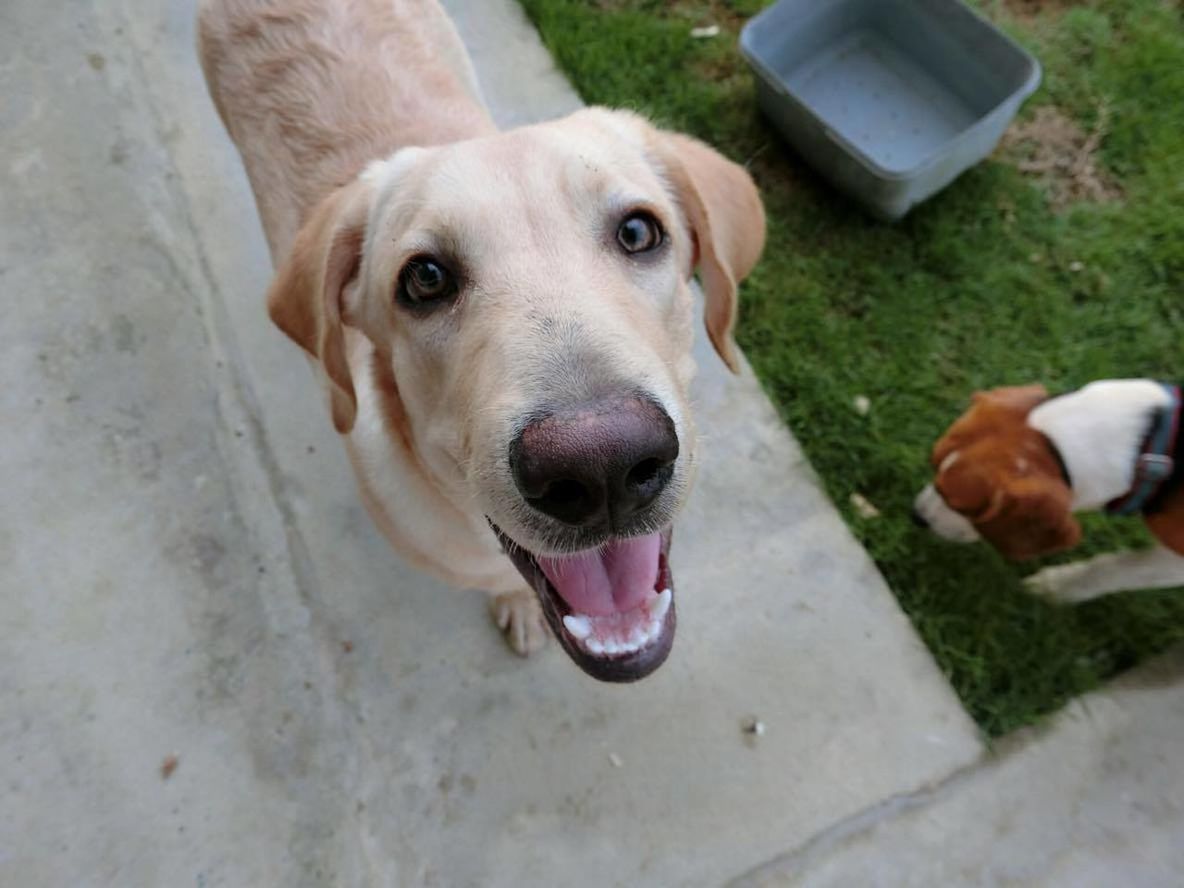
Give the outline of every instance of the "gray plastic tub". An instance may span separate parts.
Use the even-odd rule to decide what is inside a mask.
[[[1042,71],[1036,59],[957,0],[780,0],[749,21],[741,34],[741,50],[756,72],[761,106],[793,146],[826,177],[881,218],[896,219],[991,153],[1022,102],[1038,87]]]

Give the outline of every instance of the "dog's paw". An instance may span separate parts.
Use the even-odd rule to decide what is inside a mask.
[[[496,624],[502,631],[511,649],[521,656],[526,657],[542,648],[549,634],[537,597],[533,591],[523,590],[492,596],[490,600],[490,610]]]
[[[1028,592],[1055,604],[1072,604],[1088,600],[1104,593],[1095,588],[1092,580],[1097,568],[1089,561],[1080,561],[1061,565],[1045,567],[1025,579],[1024,584]]]

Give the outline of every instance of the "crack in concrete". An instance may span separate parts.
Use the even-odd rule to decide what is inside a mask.
[[[1000,756],[988,750],[979,759],[952,772],[940,780],[909,792],[895,794],[834,823],[814,835],[798,847],[753,868],[729,881],[726,888],[768,888],[775,885],[784,885],[791,879],[804,873],[824,855],[865,835],[884,823],[948,797],[982,771],[999,763]],[[1004,758],[1015,751],[1009,749]]]
[[[160,144],[176,177],[174,181],[161,183],[173,203],[190,239],[203,288],[195,287],[167,249],[163,250],[205,320],[206,336],[214,366],[210,368],[215,390],[224,396],[226,388],[238,404],[226,404],[223,396],[218,398],[217,407],[224,431],[234,427],[237,418],[248,426],[248,439],[263,471],[272,500],[283,521],[292,571],[301,599],[314,611],[318,584],[307,546],[299,530],[295,513],[283,493],[283,475],[261,419],[261,407],[243,369],[245,363],[224,307],[225,298],[210,262],[205,242],[195,223],[191,202],[183,186],[184,173],[168,140],[161,138]],[[159,136],[170,130],[152,92],[144,88],[141,98]],[[142,53],[133,53],[131,61],[142,83],[150,82],[142,60]],[[120,17],[123,32],[135,40],[134,28],[125,11],[115,13]],[[231,452],[223,446],[223,455],[232,465],[240,458],[240,447]],[[229,379],[229,386],[217,383],[220,378]],[[230,373],[217,373],[224,364]],[[230,416],[227,406],[238,408]]]
[[[850,844],[881,826],[913,811],[947,799],[980,775],[999,769],[1054,730],[1058,719],[1048,719],[1037,724],[1020,729],[998,740],[986,742],[979,757],[942,778],[909,792],[894,794],[825,828],[794,849],[756,866],[727,882],[728,888],[762,888],[784,884],[790,879],[803,874],[820,858],[839,847]],[[1084,709],[1087,702],[1084,698],[1080,703]]]
[[[182,162],[178,159],[176,145],[163,135],[172,130],[155,94],[146,84],[151,83],[143,59],[149,50],[142,46],[125,8],[111,10],[136,50],[127,61],[139,82],[132,87],[132,97],[148,114],[173,177],[160,182],[189,241],[189,256],[179,259],[165,243],[157,243],[200,315],[209,352],[211,386],[216,394],[215,409],[220,425],[216,437],[223,462],[251,485],[249,476],[260,474],[271,507],[261,509],[257,501],[243,502],[243,488],[231,484],[231,493],[241,526],[253,537],[265,536],[251,526],[257,521],[273,520],[264,513],[273,509],[283,531],[285,572],[291,579],[290,587],[317,635],[316,659],[321,675],[333,692],[321,696],[328,720],[347,736],[354,754],[342,763],[341,786],[343,799],[352,801],[365,795],[366,763],[376,761],[375,747],[368,731],[355,729],[362,716],[338,664],[339,635],[323,605],[322,588],[295,510],[285,492],[284,473],[265,428],[261,405],[248,377],[247,365],[225,304],[225,296],[208,254],[208,246],[196,222]],[[373,839],[374,825],[365,805],[359,803],[354,811],[355,833],[352,843],[368,884],[386,884],[398,877],[398,862],[381,853]],[[243,452],[242,440],[235,435],[238,428],[243,428],[249,454]],[[191,263],[194,267],[186,270],[181,262]],[[260,579],[251,577],[258,591]]]

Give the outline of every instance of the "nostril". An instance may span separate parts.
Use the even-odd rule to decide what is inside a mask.
[[[653,457],[649,457],[635,464],[625,475],[623,489],[624,499],[617,504],[631,511],[642,508],[652,502],[669,482],[673,474],[673,462]]]
[[[570,506],[588,497],[587,489],[578,481],[567,479],[551,482],[540,499],[556,506]]]
[[[635,465],[627,474],[626,483],[635,487],[641,487],[656,479],[662,467],[662,463],[657,459],[651,458],[642,461]]]
[[[541,494],[536,497],[527,496],[526,501],[535,508],[563,522],[575,525],[583,523],[591,518],[601,509],[603,497],[595,489],[580,481],[568,478],[562,478],[546,484]]]

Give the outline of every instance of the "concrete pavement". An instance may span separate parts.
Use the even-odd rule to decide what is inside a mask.
[[[597,686],[552,649],[528,663],[512,657],[490,625],[481,596],[445,589],[406,568],[385,548],[358,504],[347,465],[299,354],[266,322],[260,301],[270,270],[245,177],[206,97],[193,51],[192,4],[178,2],[153,11],[116,1],[60,9],[16,0],[2,14],[3,284],[10,308],[3,329],[3,480],[3,737],[0,879],[4,884],[400,885],[713,884],[774,856],[878,799],[936,780],[979,754],[977,736],[863,553],[849,536],[751,377],[731,381],[705,349],[698,399],[708,437],[701,485],[675,543],[682,623],[675,655],[654,679],[632,688]],[[576,104],[514,5],[475,3],[457,10],[498,117],[550,115]],[[739,725],[755,714],[770,727],[753,749]],[[179,764],[166,780],[160,766],[172,754]]]
[[[151,10],[125,0],[53,8],[32,0],[10,0],[0,12],[0,281],[8,309],[0,333],[2,435],[0,533],[0,885],[716,885],[748,872],[779,879],[789,854],[895,811],[886,800],[919,798],[982,757],[977,735],[870,562],[846,530],[750,373],[731,379],[702,341],[696,398],[706,439],[700,484],[677,533],[673,557],[680,588],[680,635],[667,666],[637,687],[606,687],[587,680],[554,647],[526,663],[510,655],[489,622],[481,596],[447,589],[403,566],[374,531],[356,499],[349,469],[299,353],[267,323],[260,301],[271,271],[245,177],[206,97],[193,50],[192,3],[181,0]],[[492,109],[503,124],[547,118],[579,104],[511,0],[451,0]],[[759,738],[740,730],[751,716],[768,726]]]
[[[932,886],[1045,886],[1049,888],[1178,888],[1184,869],[1184,652],[1183,648],[1134,671],[1107,688],[1072,703],[1047,726],[1021,731],[1003,741],[990,759],[926,793],[892,803],[734,882],[736,888],[831,888],[855,885],[871,888],[928,888]]]

